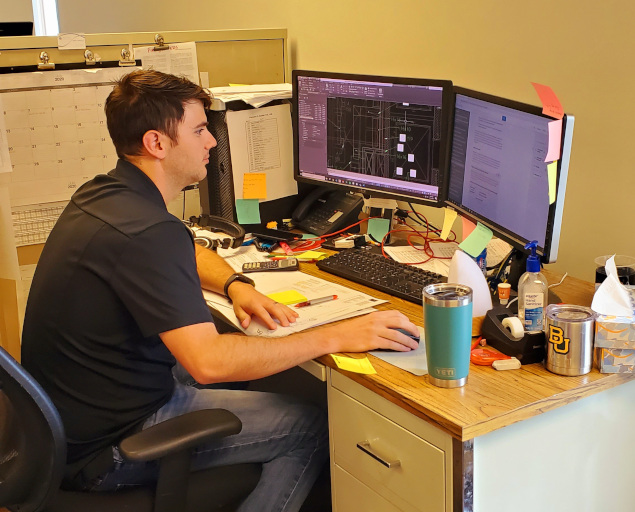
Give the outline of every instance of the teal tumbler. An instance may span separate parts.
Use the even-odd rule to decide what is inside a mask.
[[[472,297],[473,293],[470,287],[458,284],[441,283],[426,286],[423,291],[423,309],[426,355],[430,383],[440,387],[450,388],[463,386],[466,382],[469,370],[472,327]]]

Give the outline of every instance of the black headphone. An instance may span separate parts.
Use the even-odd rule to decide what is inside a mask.
[[[242,226],[222,217],[204,214],[198,217],[193,216],[189,218],[190,223],[195,224],[214,233],[219,232],[229,235],[232,238],[214,239],[203,236],[198,236],[194,231],[194,243],[214,250],[220,247],[224,249],[240,247],[244,241],[245,231]]]

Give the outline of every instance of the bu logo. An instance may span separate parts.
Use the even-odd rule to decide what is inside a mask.
[[[564,338],[564,333],[562,328],[551,325],[549,327],[548,342],[554,344],[554,351],[560,354],[567,354],[569,351],[570,338]]]

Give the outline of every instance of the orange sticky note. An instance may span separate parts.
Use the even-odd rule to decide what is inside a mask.
[[[245,173],[243,176],[243,199],[267,199],[266,180],[266,173]]]
[[[560,157],[561,144],[562,130],[562,119],[548,122],[548,131],[549,135],[548,144],[548,149],[547,154],[544,161],[547,162],[557,161]]]
[[[562,119],[564,115],[564,110],[559,100],[553,90],[548,86],[531,82],[536,91],[541,101],[543,108],[542,112],[546,115],[548,115],[557,119]]]
[[[471,221],[464,217],[461,217],[462,223],[462,237],[464,241],[472,232],[475,228],[475,224],[471,222]]]

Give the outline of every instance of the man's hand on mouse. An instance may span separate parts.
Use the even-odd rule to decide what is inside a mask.
[[[416,349],[419,343],[410,336],[402,333],[397,329],[403,329],[418,339],[419,331],[416,325],[409,321],[405,315],[395,310],[378,311],[334,325],[330,325],[321,329],[321,333],[326,336],[332,346],[331,352],[364,352],[376,349],[384,349],[404,352]]]

